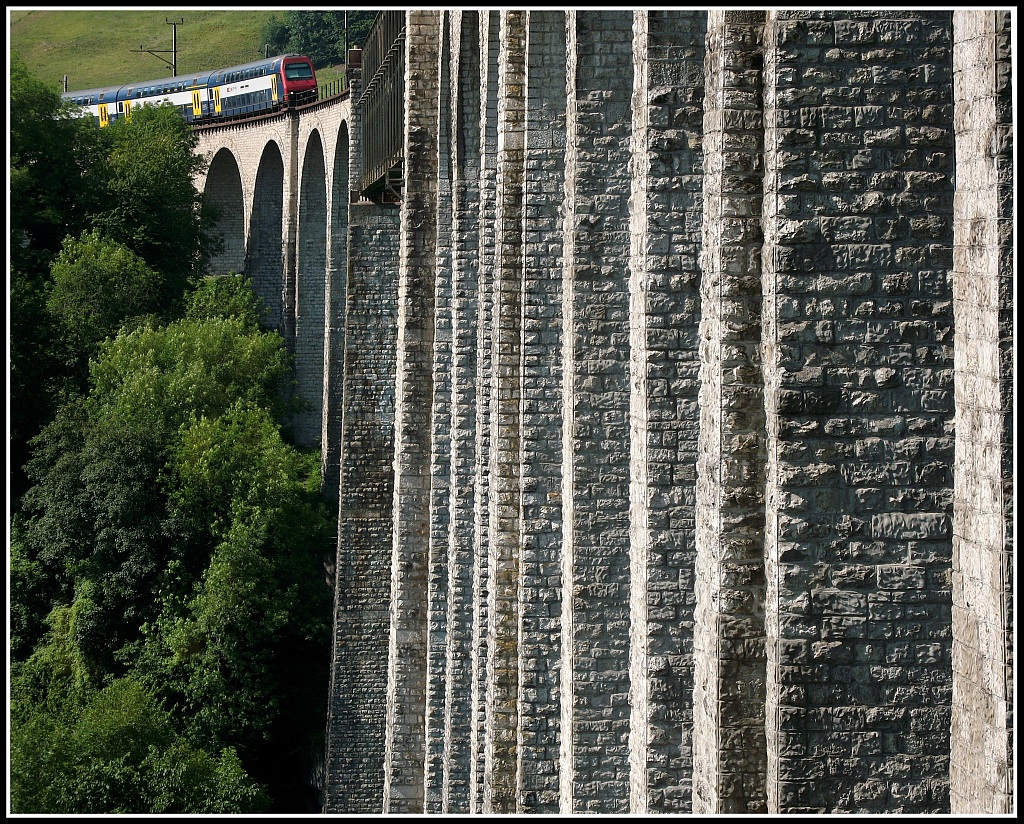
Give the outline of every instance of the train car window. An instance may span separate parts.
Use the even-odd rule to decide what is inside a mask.
[[[124,108],[123,106],[123,102],[119,101],[117,105],[117,109],[119,113],[123,112]]]

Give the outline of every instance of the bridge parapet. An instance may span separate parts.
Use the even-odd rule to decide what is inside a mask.
[[[365,84],[357,105],[363,110],[362,125],[363,154],[360,188],[365,194],[387,185],[389,172],[402,160],[404,137],[406,13],[401,11],[380,12],[365,42],[363,61]]]

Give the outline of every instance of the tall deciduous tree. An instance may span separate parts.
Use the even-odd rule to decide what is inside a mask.
[[[301,453],[284,442],[279,425],[289,407],[280,397],[288,366],[281,336],[260,328],[258,300],[242,277],[227,277],[207,282],[189,297],[186,317],[168,325],[151,320],[101,343],[91,367],[89,396],[68,402],[38,439],[19,528],[18,574],[12,581],[20,652],[35,648],[22,667],[14,697],[20,705],[50,706],[67,724],[76,724],[87,697],[112,678],[132,677],[166,705],[176,729],[207,753],[234,747],[248,771],[270,785],[286,773],[281,757],[314,740],[323,726],[330,603],[321,565],[333,529],[319,492],[319,455]],[[131,805],[140,803],[131,776],[145,774],[151,763],[112,755],[92,774],[94,781],[125,784]],[[105,810],[123,809],[128,800],[104,796],[94,802]],[[51,706],[54,695],[85,695],[71,706]],[[305,709],[282,724],[282,710],[295,704]],[[309,700],[309,683],[320,683],[323,699]],[[43,637],[26,637],[46,624],[51,628]]]
[[[34,79],[16,54],[11,59],[10,198],[11,436],[12,484],[16,501],[28,485],[22,469],[28,458],[28,442],[53,416],[62,393],[78,390],[76,372],[68,373],[64,331],[46,309],[51,263],[68,235],[78,239],[86,230],[99,229],[103,236],[130,249],[159,274],[157,311],[167,320],[180,315],[184,292],[198,280],[211,247],[207,221],[193,180],[205,161],[195,152],[196,136],[171,107],[145,107],[131,121],[121,120],[101,130],[90,117],[76,117],[70,108],[63,105],[58,91]]]
[[[51,265],[52,284],[47,300],[47,309],[62,327],[69,359],[92,356],[101,341],[116,334],[124,322],[132,318],[159,312],[160,306],[161,277],[142,258],[120,243],[104,238],[95,230],[77,237],[67,236],[60,253]]]
[[[317,68],[344,62],[346,41],[349,47],[361,45],[377,12],[368,10],[350,11],[287,11],[282,18],[272,17],[261,31],[261,49],[265,44],[275,54],[287,51],[304,54],[310,57]],[[346,37],[346,19],[348,28]]]
[[[160,299],[167,311],[181,307],[184,293],[198,282],[209,254],[212,241],[204,215],[201,195],[194,185],[195,177],[206,162],[196,151],[198,138],[173,106],[139,107],[130,121],[123,119],[113,122],[105,131],[111,144],[106,160],[106,206],[92,217],[92,222],[104,235],[122,243],[140,256],[163,277]]]
[[[89,214],[99,208],[99,193],[103,189],[100,173],[103,144],[99,130],[85,120],[74,118],[61,104],[60,93],[35,79],[17,54],[10,55],[10,160],[9,179],[10,327],[10,433],[13,494],[16,500],[27,486],[22,468],[28,457],[28,441],[55,412],[55,399],[64,384],[63,356],[56,342],[60,338],[45,305],[50,263],[67,234],[78,234],[89,226]]]
[[[135,679],[125,677],[93,692],[80,710],[65,715],[33,709],[14,715],[11,738],[11,809],[17,813],[241,813],[266,812],[270,801],[244,770],[235,752],[227,747],[215,756],[191,744],[175,731],[171,716],[163,710],[155,696]]]

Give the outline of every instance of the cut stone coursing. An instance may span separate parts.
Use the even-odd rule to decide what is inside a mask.
[[[226,209],[229,258],[241,259],[293,352],[305,395],[323,385],[324,415],[296,433],[323,442],[326,478],[337,477],[340,513],[325,812],[1004,812],[1012,810],[1012,138],[1009,11],[468,11],[407,12],[406,197],[401,209],[347,202],[339,168],[359,168],[359,113],[347,101],[202,134],[208,157],[227,150],[202,185]],[[323,330],[305,310],[319,299]]]

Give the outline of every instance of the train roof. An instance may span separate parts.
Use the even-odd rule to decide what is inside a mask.
[[[110,92],[114,95],[111,100],[117,99],[117,93],[124,89],[148,88],[152,86],[173,85],[184,83],[188,85],[207,80],[212,76],[217,75],[267,66],[276,65],[285,58],[295,57],[309,59],[305,55],[290,53],[257,60],[244,64],[224,68],[180,74],[176,77],[169,77],[150,80],[133,81],[114,86],[66,92],[62,94],[62,98],[93,96],[97,97],[102,93],[106,97]]]
[[[300,58],[310,60],[307,56],[295,53],[287,53],[246,63],[220,69],[215,69],[208,73],[211,75],[220,75],[233,72],[259,68],[266,66],[271,67],[277,65],[286,58]]]

